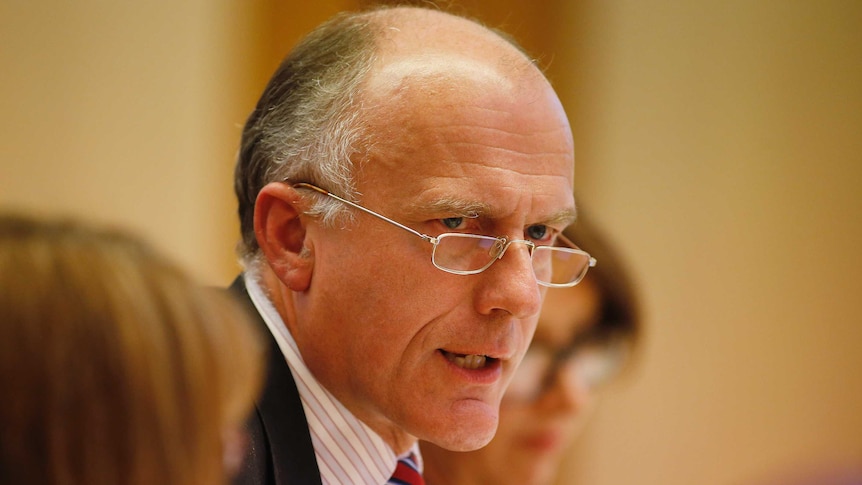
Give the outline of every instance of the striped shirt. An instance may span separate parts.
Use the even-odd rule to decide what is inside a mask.
[[[253,272],[246,271],[244,277],[249,296],[275,339],[288,364],[297,386],[307,419],[318,466],[323,484],[356,484],[379,485],[386,484],[396,467],[398,458],[381,437],[357,418],[317,381],[305,364],[295,341],[275,308],[265,294]],[[418,444],[414,444],[413,448],[405,454],[413,453],[417,456],[418,466],[422,468]]]

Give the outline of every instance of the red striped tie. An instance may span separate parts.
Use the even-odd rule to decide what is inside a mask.
[[[392,476],[388,482],[391,485],[425,485],[424,480],[418,470],[415,455],[412,453],[405,457],[400,459]]]

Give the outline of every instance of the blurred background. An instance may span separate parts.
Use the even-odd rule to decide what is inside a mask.
[[[451,10],[472,15],[512,33],[544,64],[571,118],[576,145],[576,198],[630,263],[645,307],[646,328],[643,346],[631,371],[605,394],[601,408],[572,452],[560,484],[597,485],[773,485],[807,477],[825,484],[824,475],[862,468],[862,2],[854,0],[604,0],[468,0],[448,2]],[[277,0],[140,2],[0,0],[0,207],[44,214],[69,214],[124,227],[144,235],[208,284],[227,285],[239,270],[232,251],[238,234],[232,188],[233,161],[244,119],[280,59],[302,34],[337,11],[359,7],[359,0]]]

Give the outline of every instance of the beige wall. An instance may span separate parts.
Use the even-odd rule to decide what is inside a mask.
[[[41,213],[82,215],[97,221],[127,227],[148,237],[207,282],[226,283],[237,270],[232,253],[236,230],[230,179],[240,126],[262,83],[260,54],[262,13],[255,2],[159,2],[107,2],[89,1],[0,2],[0,113],[0,206]]]
[[[801,474],[828,467],[862,466],[862,116],[862,3],[854,1],[787,2],[782,0],[687,1],[583,1],[567,15],[581,43],[559,46],[577,55],[575,120],[578,194],[624,248],[637,274],[647,305],[647,337],[639,365],[631,379],[609,394],[569,470],[571,484],[758,484],[782,474]]]
[[[577,196],[628,256],[644,296],[648,329],[638,364],[627,380],[612,388],[569,463],[562,483],[588,485],[635,483],[642,485],[757,485],[781,473],[862,462],[862,297],[862,145],[862,3],[854,1],[549,1],[463,1],[464,9],[514,31],[546,61],[572,119],[577,147]],[[139,230],[207,282],[226,284],[237,270],[232,253],[236,230],[230,174],[242,122],[283,51],[306,29],[335,11],[355,4],[347,1],[163,2],[159,5],[88,1],[0,2],[0,206],[77,214]]]

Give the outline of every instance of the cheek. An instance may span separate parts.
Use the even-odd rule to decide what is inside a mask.
[[[372,340],[371,345],[384,345],[388,343],[401,342],[420,332],[425,325],[438,319],[463,303],[467,294],[464,288],[454,282],[428,262],[414,257],[408,259],[394,258],[374,259],[371,264],[342,280],[334,297],[340,299],[352,312],[348,323],[367,327],[366,337]]]
[[[410,359],[411,349],[421,347],[426,332],[430,332],[434,326],[428,324],[438,320],[453,304],[443,292],[448,291],[442,286],[434,287],[436,274],[422,275],[392,261],[381,262],[379,271],[369,270],[344,275],[338,285],[327,290],[326,298],[321,301],[320,308],[326,315],[326,331],[319,334],[320,338],[333,338],[332,335],[340,335],[341,347],[353,354],[352,359],[367,367],[381,369],[403,364],[402,359]]]

